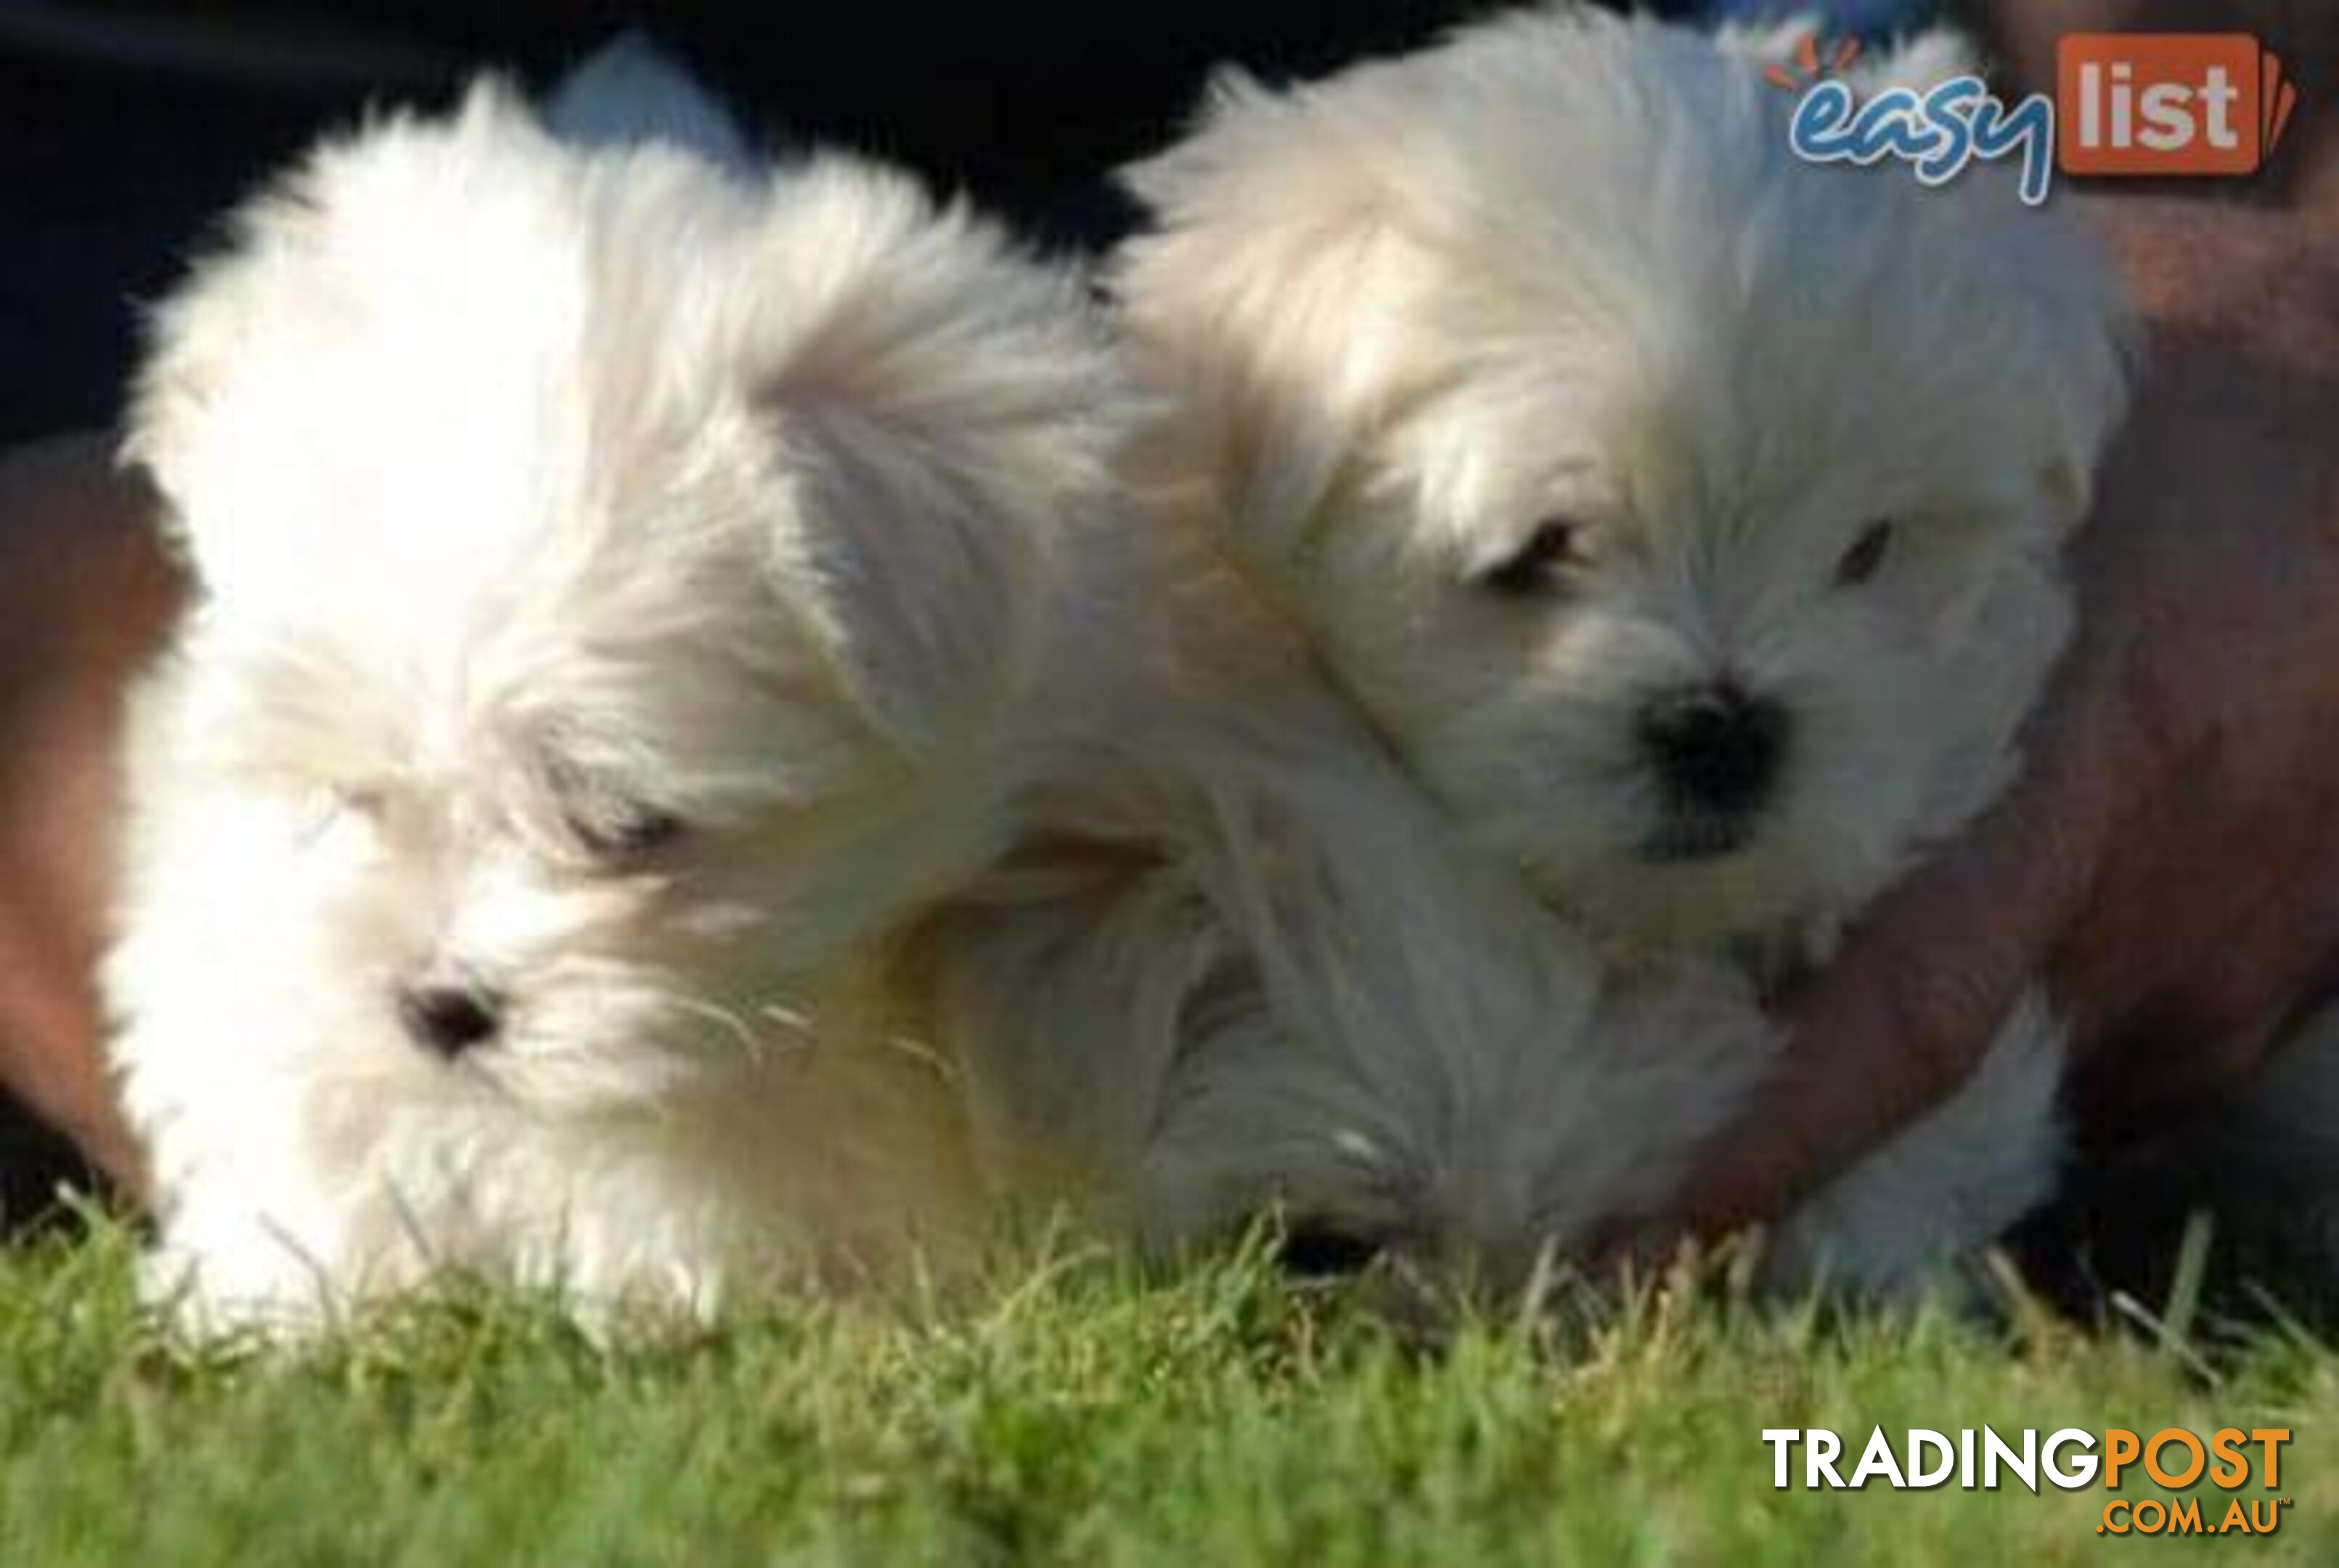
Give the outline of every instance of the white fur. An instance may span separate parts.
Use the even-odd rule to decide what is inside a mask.
[[[1367,1237],[1516,1277],[1545,1236],[1579,1234],[1621,1201],[1654,1202],[1732,1099],[1712,1086],[1752,1082],[1772,1040],[1742,977],[1725,966],[1685,959],[1674,984],[1611,998],[1589,949],[1498,865],[1455,851],[1436,811],[1238,583],[1203,558],[1150,578],[1180,586],[1177,603],[1158,604],[1157,695],[1145,729],[1087,735],[1087,760],[1054,770],[1035,832],[932,931],[941,1014],[950,1020],[985,1162],[1032,1190],[1103,1205],[1108,1224],[1160,1254],[1221,1238],[1273,1208],[1299,1228]],[[1174,507],[1155,520],[1173,542],[1193,515]],[[1640,1141],[1606,1136],[1619,1115],[1650,1130]]]
[[[1683,981],[1673,965],[1729,956],[1762,972],[1823,954],[1839,925],[1998,794],[2018,765],[2017,731],[2069,630],[2057,557],[2123,401],[2118,299],[2108,271],[2068,224],[2019,205],[2005,171],[1977,168],[1945,189],[1922,189],[1904,168],[1811,168],[1786,146],[1787,97],[1760,77],[1761,37],[1713,40],[1644,20],[1559,10],[1471,27],[1442,46],[1280,94],[1230,78],[1189,137],[1130,176],[1159,224],[1122,253],[1118,289],[1128,328],[1187,417],[1194,471],[1214,478],[1235,547],[1310,636],[1337,679],[1460,831],[1599,945],[1626,993],[1589,1026],[1560,1012],[1491,1086],[1475,1081],[1494,1045],[1421,1036],[1332,1082],[1310,1055],[1254,1041],[1170,1098],[1211,1105],[1174,1144],[1267,1147],[1308,1119],[1376,1129],[1377,1142],[1463,1145],[1528,1195],[1511,1204],[1533,1244],[1623,1200],[1619,1158],[1674,1149],[1742,1095],[1771,1044],[1755,1021],[1636,1029]],[[2029,1003],[1963,1097],[1850,1176],[1792,1226],[1781,1257],[1880,1284],[1904,1280],[1947,1243],[1985,1240],[2043,1193],[2057,1164],[2055,1030]],[[1786,774],[1734,848],[1688,858],[1654,851],[1677,823],[1634,745],[1635,716],[1654,693],[1727,677],[1791,715]],[[1583,555],[1527,595],[1495,593],[1485,579],[1553,517],[1577,523]],[[1680,1063],[1664,1095],[1604,1089],[1563,1060],[1626,1049]],[[1318,1159],[1282,1182],[1358,1209],[1387,1184]],[[1837,581],[1847,550],[1880,518],[1895,529],[1872,581]],[[1416,1181],[1377,1230],[1445,1229]],[[1938,37],[1873,71],[1939,71],[1952,56]],[[1606,1103],[1554,1108],[1555,1081]],[[1461,1132],[1445,1126],[1466,1105],[1494,1108]],[[1719,1066],[1716,1031],[1752,1065]],[[1507,984],[1475,964],[1481,994]]]
[[[444,121],[394,117],[321,151],[242,214],[232,242],[162,310],[126,450],[156,477],[201,590],[179,642],[138,697],[121,937],[104,973],[128,1107],[152,1145],[163,1231],[153,1282],[199,1324],[301,1325],[444,1267],[566,1288],[596,1314],[632,1303],[702,1313],[739,1287],[854,1273],[947,1228],[971,1190],[954,1091],[889,960],[896,932],[967,882],[1005,841],[1030,753],[1017,727],[1067,572],[1106,508],[1124,399],[1080,287],[893,173],[834,155],[751,176],[676,141],[585,147],[558,141],[492,84]],[[502,996],[502,1031],[450,1060],[419,1047],[398,1021],[400,990],[435,980]],[[668,842],[612,848],[648,814],[679,823]]]

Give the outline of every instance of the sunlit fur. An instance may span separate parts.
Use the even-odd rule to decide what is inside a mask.
[[[1978,167],[1934,190],[1895,163],[1867,171],[1802,164],[1787,147],[1788,98],[1757,67],[1782,35],[1710,38],[1644,20],[1566,10],[1500,18],[1425,52],[1278,94],[1238,77],[1221,84],[1194,133],[1130,176],[1156,225],[1123,249],[1116,281],[1126,325],[1187,419],[1194,469],[1215,479],[1234,544],[1449,821],[1600,947],[1619,981],[1673,986],[1667,964],[1705,953],[1770,972],[1823,953],[1841,922],[1997,794],[2018,764],[2017,732],[2069,630],[2057,557],[2123,401],[2118,300],[2108,271],[2069,223],[2018,203],[2009,170]],[[1968,1092],[1816,1205],[1784,1255],[1893,1279],[1942,1244],[1992,1235],[2052,1180],[2057,1034],[2033,1001]],[[1781,706],[1792,727],[1781,777],[1732,847],[1701,854],[1667,853],[1668,808],[1634,742],[1635,718],[1653,695],[1723,678]],[[1496,1108],[1474,1141],[1540,1197],[1522,1213],[1596,1210],[1597,1198],[1558,1191],[1732,1102],[1744,1077],[1682,1072],[1676,1095],[1560,1119],[1530,1092],[1478,1096]],[[1258,1106],[1346,1103],[1338,1119],[1417,1129],[1456,1098],[1454,1052],[1397,1043],[1413,1059],[1334,1089],[1304,1054],[1256,1052],[1230,1096],[1280,1127],[1301,1116]],[[1574,557],[1526,591],[1498,591],[1488,577],[1552,518],[1574,526]],[[1955,45],[1935,35],[1866,70],[1863,85],[1937,79],[1957,64]],[[1286,1180],[1359,1196],[1376,1178],[1320,1151]],[[1845,570],[1854,545],[1884,519],[1892,534],[1872,577]],[[1689,1030],[1643,1044],[1693,1063],[1712,1053]],[[1549,1052],[1597,1050],[1560,1020]]]
[[[945,1226],[970,1191],[953,1095],[889,972],[893,934],[997,852],[1027,755],[1017,727],[1065,566],[1105,509],[1124,401],[1081,286],[893,173],[834,154],[749,173],[675,144],[569,145],[489,84],[446,119],[391,118],[324,147],[241,214],[231,241],[160,311],[126,449],[156,479],[200,591],[177,643],[137,698],[121,939],[104,971],[128,1107],[151,1144],[163,1233],[153,1284],[199,1324],[301,1324],[445,1268],[564,1287],[597,1313],[631,1302],[701,1313],[743,1284],[856,1274]],[[400,1025],[400,991],[442,981],[500,999],[501,1031],[457,1055],[429,1050]]]

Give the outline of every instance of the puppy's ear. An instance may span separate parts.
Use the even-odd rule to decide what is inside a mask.
[[[968,722],[1020,677],[1071,534],[1103,511],[1128,402],[1095,311],[1076,278],[1017,254],[1000,233],[955,207],[939,210],[906,178],[833,154],[779,177],[773,220],[758,243],[762,319],[749,331],[756,345],[747,383],[754,419],[775,440],[778,474],[788,496],[773,544],[775,577],[873,719],[897,743],[916,748]]]
[[[2130,377],[2143,347],[2143,330],[2116,265],[2096,232],[2050,202],[2045,210],[2023,208],[2023,218],[2049,225],[2034,238],[2036,251],[2012,244],[2000,249],[1999,261],[2016,269],[2011,287],[2024,293],[2034,314],[2035,382],[2044,404],[2038,431],[2046,447],[2039,459],[2044,489],[2055,520],[2066,528],[2077,526],[2091,508],[2097,466],[2127,412]]]
[[[1392,168],[1405,129],[1397,118],[1374,119],[1312,88],[1278,95],[1236,72],[1215,82],[1199,125],[1177,146],[1121,172],[1122,182],[1149,211],[1153,228],[1120,249],[1110,281],[1124,319],[1199,449],[1194,457],[1228,483],[1234,522],[1250,547],[1275,554],[1292,547],[1373,416],[1396,394],[1397,305],[1420,267]]]
[[[1940,246],[1954,246],[1993,278],[1993,289],[2010,314],[2024,321],[2019,352],[2028,359],[2017,382],[2028,390],[2031,404],[2020,411],[2020,427],[2036,445],[2030,455],[2046,512],[2058,529],[2077,526],[2090,507],[2097,463],[2126,411],[2127,374],[2137,338],[2127,301],[2112,261],[2092,232],[2050,201],[2044,208],[2026,207],[2016,195],[2017,165],[2010,161],[1970,167],[1949,185],[1912,196],[1925,216],[1941,222]],[[1983,61],[1972,39],[1953,28],[1938,26],[1864,54],[1847,76],[1861,98],[1898,86],[1922,94],[1951,77],[1982,74]]]
[[[2127,412],[2130,374],[2140,346],[2141,331],[2116,263],[2097,233],[2069,209],[2061,192],[2037,207],[2021,202],[2016,164],[2010,160],[1972,166],[1940,188],[1906,190],[1917,256],[1942,258],[1984,283],[1995,323],[1996,372],[2008,406],[1995,411],[2008,431],[2008,472],[2030,474],[2046,518],[2058,531],[2077,525],[2091,505],[2097,466]]]
[[[2010,410],[2010,427],[2029,449],[2008,465],[2008,475],[2032,478],[2050,520],[2059,528],[2076,524],[2088,509],[2096,463],[2125,411],[2127,375],[2135,334],[2116,271],[2094,237],[2056,207],[2028,208],[2018,199],[2017,167],[2010,162],[1974,164],[1941,188],[1894,188],[1889,196],[1901,204],[1905,233],[1916,257],[1953,257],[1953,270],[1984,279],[2008,331],[2007,382],[2024,389],[2023,407]],[[1923,94],[1952,77],[1982,74],[1983,62],[1972,39],[1952,27],[1937,27],[1864,51],[1841,74],[1860,100],[1894,88]],[[1829,41],[1820,19],[1808,17],[1770,25],[1724,28],[1715,37],[1722,48],[1761,63],[1800,66],[1805,40],[1818,37],[1823,56]]]

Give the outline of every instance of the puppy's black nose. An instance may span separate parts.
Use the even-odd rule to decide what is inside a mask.
[[[401,1025],[416,1043],[450,1060],[492,1039],[500,1028],[504,1005],[501,996],[482,988],[458,984],[430,983],[408,988],[399,994],[397,1006]]]
[[[1790,725],[1786,709],[1773,701],[1750,696],[1733,684],[1725,682],[1664,695],[1647,702],[1637,717],[1637,739],[1654,764],[1673,805],[1723,814],[1742,813],[1758,804],[1774,782],[1784,754]]]

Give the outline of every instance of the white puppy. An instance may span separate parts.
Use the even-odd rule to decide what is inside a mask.
[[[741,1285],[852,1272],[942,1227],[967,1190],[954,1091],[933,1060],[893,1034],[925,1024],[887,971],[893,934],[981,867],[1004,840],[1025,754],[1016,726],[1065,565],[1106,503],[1122,400],[1081,287],[894,173],[834,155],[755,175],[675,143],[588,147],[555,138],[503,90],[484,85],[447,120],[391,119],[319,152],[243,213],[232,242],[162,311],[126,448],[156,478],[200,589],[181,638],[138,698],[122,935],[105,972],[128,1107],[152,1146],[163,1228],[155,1282],[199,1323],[300,1323],[445,1268],[565,1287],[595,1312],[634,1302],[699,1313]]]
[[[1126,248],[1118,286],[1130,330],[1189,419],[1194,470],[1214,478],[1235,544],[1450,821],[1595,942],[1645,1009],[1702,954],[1764,978],[1823,953],[1841,922],[1998,793],[2017,765],[2017,731],[2069,630],[2057,557],[2123,401],[2117,289],[2090,247],[2054,214],[2022,208],[2000,170],[1927,190],[1904,170],[1806,166],[1787,147],[1789,99],[1757,69],[1765,44],[1571,10],[1498,19],[1428,51],[1281,94],[1230,81],[1189,139],[1133,173],[1159,227]],[[1624,1150],[1670,1151],[1744,1089],[1751,1068],[1686,1075],[1673,1101],[1621,1096],[1604,1116],[1561,1066],[1513,1064],[1509,1088],[1475,1089],[1475,1131],[1432,1129],[1483,1063],[1416,1041],[1403,1063],[1346,1064],[1258,1050],[1238,1093],[1253,1102],[1347,1102],[1383,1144],[1502,1149],[1522,1194],[1497,1219],[1560,1241],[1602,1201],[1585,1188]],[[1786,1272],[1834,1264],[1872,1284],[1900,1281],[1950,1244],[1988,1238],[2044,1193],[2056,1165],[2054,1030],[2031,1003],[1965,1094],[1829,1191],[1790,1233]],[[1296,1182],[1384,1232],[1407,1225],[1394,1159],[1323,1155]],[[1944,74],[1955,53],[1936,38],[1865,74],[1864,87]],[[1639,1048],[1712,1065],[1711,1042],[1656,1031]],[[1600,1050],[1563,1020],[1546,1048],[1563,1057]],[[1759,1066],[1762,1033],[1726,1024]],[[1409,1223],[1434,1232],[1461,1224],[1430,1209]]]

